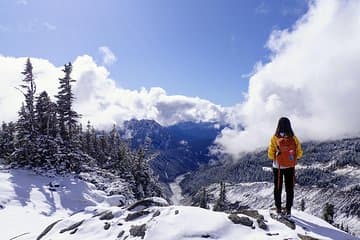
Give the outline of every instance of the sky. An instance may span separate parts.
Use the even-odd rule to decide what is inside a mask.
[[[360,109],[357,105],[360,101],[360,7],[360,0],[264,1],[185,1],[92,1],[86,2],[21,0],[17,1],[1,1],[0,12],[0,106],[1,120],[8,121],[16,119],[17,112],[23,99],[20,93],[15,89],[21,82],[26,57],[31,57],[39,92],[45,89],[53,97],[56,93],[63,64],[72,60],[74,68],[72,77],[78,81],[74,84],[75,101],[73,106],[82,116],[85,123],[89,120],[98,128],[107,128],[113,124],[121,125],[123,121],[131,119],[152,119],[163,125],[169,125],[184,121],[214,121],[224,123],[228,125],[216,139],[214,153],[229,154],[237,157],[245,152],[266,147],[275,130],[278,119],[283,116],[290,117],[295,133],[301,141],[337,139],[347,137],[360,136]]]
[[[0,55],[19,57],[27,56],[47,59],[58,67],[85,54],[92,56],[97,63],[106,66],[118,86],[135,91],[142,88],[161,87],[170,95],[175,94],[202,98],[224,106],[231,106],[243,100],[248,86],[248,75],[251,73],[256,62],[267,59],[269,51],[264,47],[272,30],[290,27],[307,9],[307,0],[278,0],[274,1],[248,0],[237,1],[203,0],[194,1],[190,0],[178,1],[156,0],[152,1],[138,0],[95,0],[91,1],[79,0],[0,0]]]

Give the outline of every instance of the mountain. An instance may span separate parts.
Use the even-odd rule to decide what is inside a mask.
[[[202,239],[206,238],[230,240],[237,239],[306,239],[311,240],[322,239],[355,240],[356,238],[335,228],[324,221],[304,212],[294,211],[293,215],[294,225],[285,224],[271,217],[269,210],[248,209],[231,214],[222,212],[216,212],[198,207],[169,205],[165,199],[154,197],[136,201],[124,191],[118,194],[110,196],[104,191],[99,190],[83,176],[83,180],[71,174],[64,176],[54,175],[44,176],[31,170],[17,169],[0,169],[0,204],[0,239],[33,240],[53,240],[57,239],[76,240],[114,239],[125,240],[139,239],[160,240]],[[128,185],[124,182],[117,186],[126,189]]]
[[[167,183],[173,181],[177,176],[197,169],[202,164],[207,164],[211,158],[209,154],[209,148],[213,143],[216,137],[224,127],[218,123],[214,122],[183,122],[170,126],[163,126],[152,120],[131,120],[125,122],[123,128],[119,131],[121,136],[128,139],[131,147],[135,149],[141,146],[147,147],[149,152],[154,156],[151,165],[155,172],[159,177],[160,181]]]
[[[316,216],[321,216],[325,203],[330,203],[334,205],[335,213],[335,223],[348,225],[350,230],[360,236],[360,138],[352,138],[333,141],[321,142],[309,142],[303,144],[304,156],[299,162],[296,168],[295,208],[299,208],[301,200],[304,200],[306,204],[306,212],[310,213]],[[180,184],[184,194],[190,196],[195,202],[200,193],[200,189],[205,186],[209,194],[210,201],[214,202],[218,195],[219,181],[227,182],[227,189],[229,198],[232,202],[239,201],[240,204],[255,208],[268,208],[273,206],[273,189],[271,163],[268,159],[266,150],[258,152],[249,153],[240,158],[230,162],[220,162],[216,165],[209,166],[205,166],[198,170],[186,175],[184,179]]]

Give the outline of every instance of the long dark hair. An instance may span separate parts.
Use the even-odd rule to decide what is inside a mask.
[[[276,129],[275,136],[279,137],[282,135],[279,133],[283,133],[285,136],[292,137],[294,136],[294,133],[292,129],[291,124],[289,119],[285,117],[281,117],[278,122],[278,124]]]

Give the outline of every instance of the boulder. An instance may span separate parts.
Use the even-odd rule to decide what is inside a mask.
[[[102,214],[101,214],[99,219],[102,220],[110,220],[114,218],[114,217],[111,211],[107,211],[105,212]]]
[[[125,219],[125,221],[131,221],[143,216],[147,215],[151,212],[146,210],[140,210],[142,211],[138,211],[134,213],[129,213]]]
[[[239,216],[236,214],[231,214],[227,217],[235,224],[240,224],[251,227],[252,225],[253,227],[253,221],[249,218],[244,216],[243,218],[243,216]]]
[[[146,198],[137,202],[136,202],[128,207],[128,210],[133,211],[137,211],[145,209],[153,206],[157,206],[161,207],[165,206],[169,206],[169,204],[165,199],[157,197],[152,197],[150,198]]]
[[[131,226],[130,231],[129,231],[131,236],[136,237],[141,237],[141,239],[143,239],[145,235],[146,229],[146,224],[141,224],[143,225],[135,226]]]

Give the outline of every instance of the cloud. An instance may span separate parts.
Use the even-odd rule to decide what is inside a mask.
[[[56,26],[48,22],[43,22],[43,25],[47,30],[52,31],[56,30]]]
[[[360,109],[358,105],[360,101],[360,44],[360,2],[356,0],[351,1],[319,0],[310,3],[308,12],[297,21],[291,29],[278,30],[273,32],[269,38],[267,45],[271,52],[271,60],[264,64],[258,64],[254,74],[250,78],[247,96],[245,102],[234,107],[231,115],[234,126],[240,122],[245,128],[244,132],[241,128],[235,127],[225,129],[216,141],[221,151],[238,157],[242,152],[254,150],[266,146],[275,129],[279,117],[288,116],[292,122],[295,133],[303,140],[321,140],[360,135]]]
[[[168,95],[164,89],[160,88],[155,88],[135,90],[124,89],[117,86],[114,80],[110,79],[108,70],[104,67],[96,64],[93,58],[87,55],[83,55],[76,58],[73,62],[73,70],[72,77],[77,80],[74,86],[74,93],[76,98],[74,104],[74,108],[83,116],[81,121],[85,124],[89,119],[97,128],[106,128],[111,126],[115,123],[121,125],[125,120],[129,120],[133,118],[140,119],[152,119],[164,125],[168,125],[176,123],[180,121],[214,121],[220,119],[225,119],[227,110],[206,100],[195,97],[189,97],[178,95]],[[16,120],[18,110],[23,100],[23,95],[14,88],[19,86],[23,77],[21,73],[24,69],[26,58],[19,58],[0,56],[0,74],[2,77],[0,84],[0,107],[1,117],[0,121],[7,121]],[[58,78],[63,76],[62,66],[56,66],[44,59],[32,58],[33,70],[35,75],[38,93],[45,89],[53,97],[57,92],[58,82]]]
[[[100,46],[102,47],[98,47],[100,48],[98,49],[101,54],[103,59],[103,63],[106,65],[110,65],[116,62],[117,59],[115,55],[110,49],[109,47],[105,46]]]

